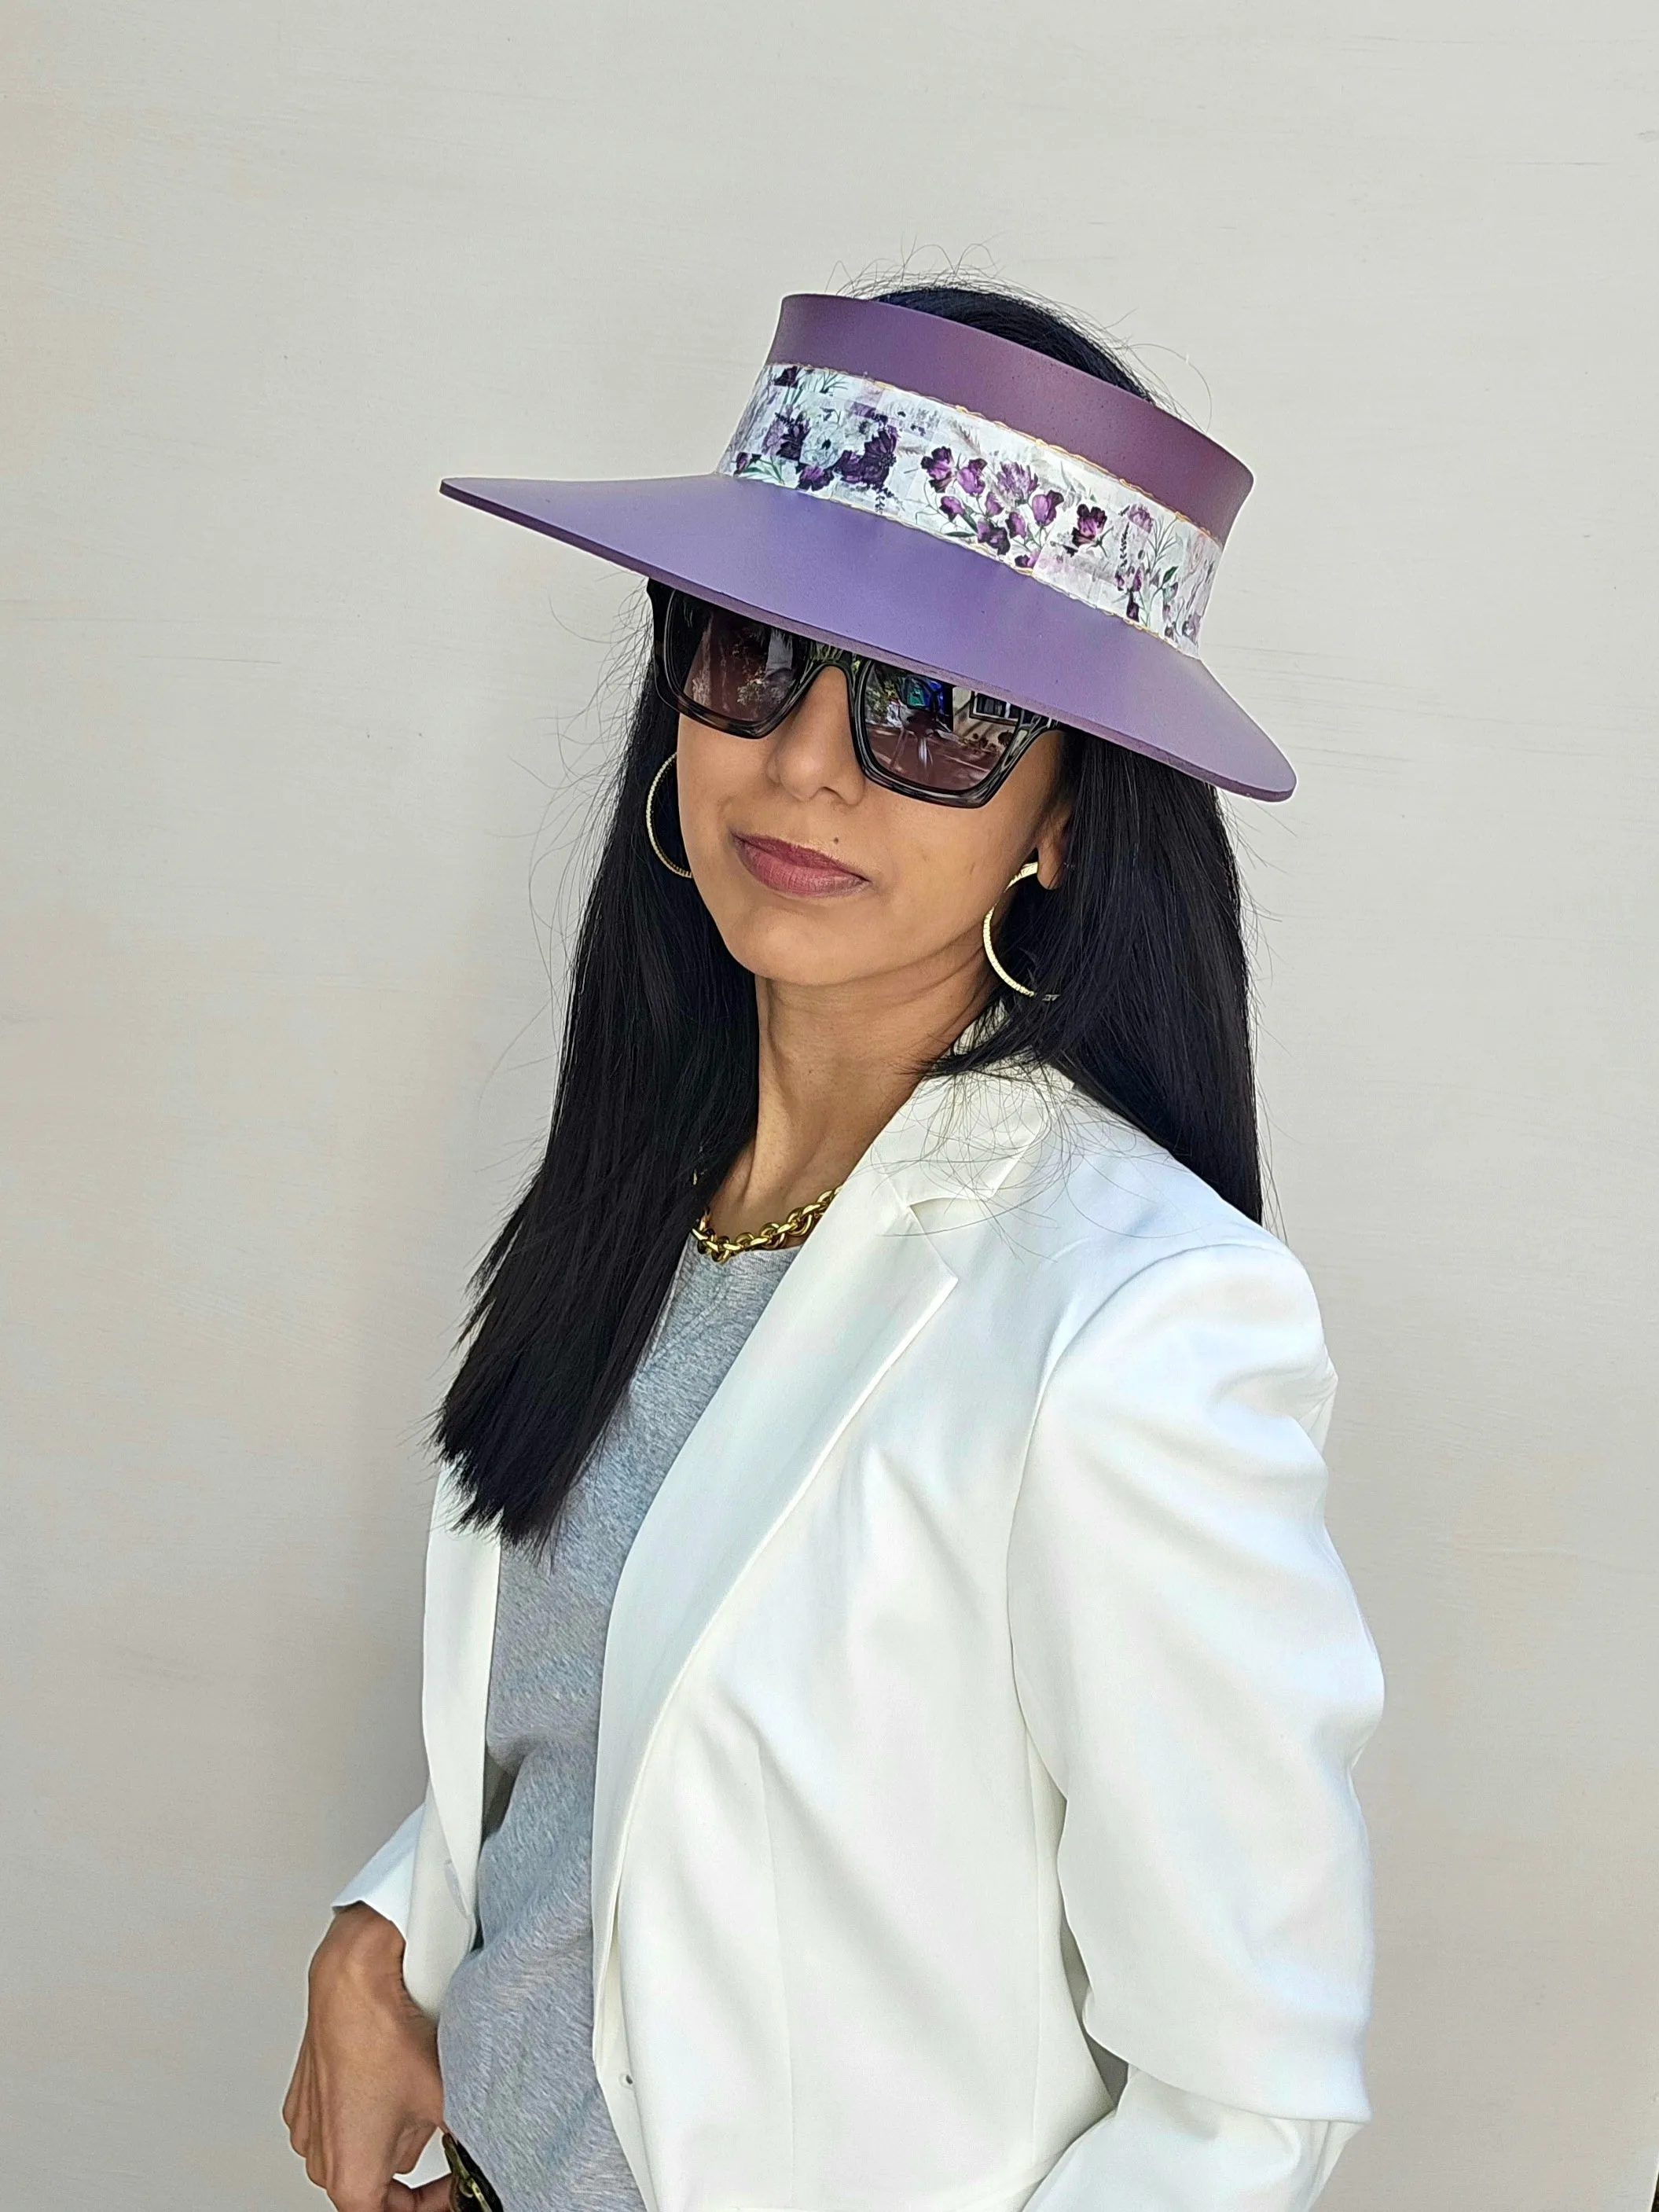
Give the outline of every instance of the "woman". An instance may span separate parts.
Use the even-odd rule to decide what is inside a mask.
[[[1237,880],[1215,787],[1282,798],[1291,771],[1196,657],[1204,599],[1249,475],[1062,319],[1023,300],[945,285],[869,301],[794,297],[732,445],[713,476],[622,485],[450,483],[452,495],[601,553],[650,577],[654,643],[581,936],[547,1157],[483,1267],[469,1348],[436,1429],[445,1467],[428,1560],[425,1671],[428,1801],[343,1896],[312,1970],[310,2019],[286,2110],[294,2143],[343,2212],[450,2203],[452,2180],[397,2184],[441,2126],[456,2203],[520,2212],[1302,2212],[1367,2111],[1360,2065],[1370,1960],[1365,1844],[1349,1775],[1380,1705],[1376,1656],[1321,1519],[1332,1372],[1304,1273],[1263,1228]]]

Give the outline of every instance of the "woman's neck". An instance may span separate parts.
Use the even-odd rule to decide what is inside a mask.
[[[985,1003],[983,968],[975,963],[917,990],[914,977],[895,976],[890,984],[808,988],[756,980],[759,1041],[757,1114],[755,1137],[737,1159],[709,1209],[714,1227],[726,1235],[750,1233],[840,1183],[911,1094],[926,1067],[954,1042]]]

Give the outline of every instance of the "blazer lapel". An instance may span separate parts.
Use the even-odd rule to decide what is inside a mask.
[[[641,1768],[665,1705],[720,1606],[806,1487],[866,1398],[949,1297],[957,1279],[913,1210],[926,1200],[988,1195],[1006,1176],[1042,1123],[1042,1086],[1029,1079],[969,1078],[924,1085],[875,1141],[778,1286],[744,1347],[658,1490],[632,1547],[613,1601],[604,1665],[592,1846],[595,1995],[605,1991],[627,1825]]]

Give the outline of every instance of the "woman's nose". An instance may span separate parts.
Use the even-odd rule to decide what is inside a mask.
[[[823,668],[773,738],[770,765],[773,776],[793,796],[805,799],[823,789],[832,790],[847,803],[856,803],[866,787],[854,745],[850,717],[851,699],[848,678],[841,668],[832,665]]]

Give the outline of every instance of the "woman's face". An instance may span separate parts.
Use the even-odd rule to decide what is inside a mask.
[[[682,716],[678,726],[677,783],[682,836],[696,884],[732,957],[758,976],[781,986],[829,987],[882,982],[896,996],[931,991],[957,976],[980,990],[986,978],[980,926],[1018,868],[1035,854],[1044,887],[1053,887],[1063,861],[1066,808],[1059,791],[1061,735],[1048,730],[1030,744],[994,798],[980,808],[946,807],[896,793],[865,779],[853,749],[846,678],[833,667],[823,669],[787,721],[766,738],[733,738]]]

